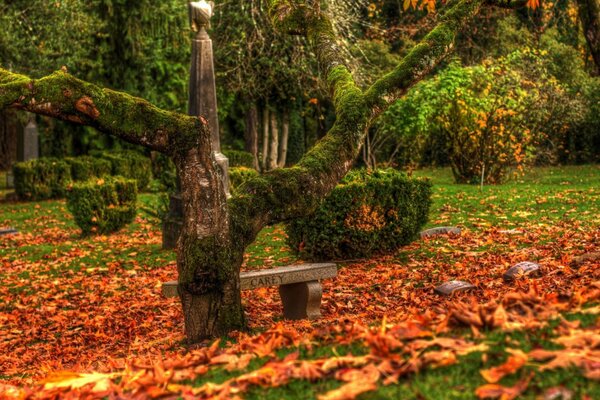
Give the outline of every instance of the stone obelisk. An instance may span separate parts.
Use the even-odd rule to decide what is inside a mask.
[[[214,69],[212,43],[207,31],[213,12],[214,2],[201,1],[188,3],[191,28],[196,33],[192,43],[192,57],[190,71],[188,115],[201,116],[208,121],[211,134],[212,151],[220,170],[225,192],[229,197],[228,159],[221,153],[217,109],[216,87]],[[168,249],[175,248],[182,225],[183,215],[183,208],[179,191],[179,180],[177,186],[177,193],[170,197],[169,211],[163,225],[163,248]]]
[[[201,1],[189,3],[189,12],[191,27],[196,34],[192,42],[192,59],[190,71],[188,114],[196,116],[201,116],[207,119],[211,133],[212,151],[221,171],[225,191],[229,197],[228,159],[221,153],[217,107],[216,87],[214,69],[212,41],[207,32],[213,12],[214,2]]]

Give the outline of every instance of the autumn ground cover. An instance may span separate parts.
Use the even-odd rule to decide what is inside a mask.
[[[600,251],[600,167],[592,166],[536,169],[502,186],[479,187],[452,184],[449,170],[418,171],[414,174],[432,177],[435,187],[430,226],[457,225],[463,229],[461,236],[421,239],[390,256],[340,262],[338,278],[325,281],[321,321],[283,321],[276,287],[243,292],[251,332],[237,333],[188,351],[183,344],[183,321],[177,300],[160,296],[160,283],[176,277],[173,252],[161,250],[159,221],[141,211],[133,225],[115,235],[81,238],[63,202],[0,203],[0,225],[18,228],[19,235],[0,237],[0,391],[6,397],[101,397],[113,395],[126,397],[243,398],[392,398],[532,398],[571,393],[574,398],[600,398],[600,261],[591,258],[578,263],[580,255]],[[280,225],[264,231],[246,256],[246,270],[294,262]],[[509,284],[502,281],[502,273],[514,263],[528,260],[542,264],[541,277],[523,278]],[[434,286],[449,279],[465,279],[478,286],[475,291],[445,298],[433,293]],[[143,194],[140,201],[150,209],[158,203],[155,194]]]

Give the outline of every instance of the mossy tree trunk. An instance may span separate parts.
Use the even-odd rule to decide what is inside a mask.
[[[210,133],[205,119],[160,110],[144,100],[78,80],[64,71],[58,71],[44,78],[36,80],[0,68],[0,109],[15,108],[93,127],[103,132],[166,154],[173,159],[179,173],[184,215],[184,224],[178,244],[179,291],[184,313],[186,334],[190,343],[245,327],[245,323],[240,298],[239,275],[244,250],[264,226],[310,213],[348,171],[358,154],[370,122],[391,103],[422,78],[450,52],[457,33],[484,4],[485,0],[457,0],[449,2],[449,8],[440,13],[438,25],[408,53],[395,69],[379,79],[364,92],[357,86],[351,73],[344,63],[344,53],[338,49],[338,41],[331,20],[313,1],[289,0],[271,0],[273,22],[281,32],[291,31],[304,33],[313,47],[322,70],[322,77],[329,85],[337,117],[336,122],[326,136],[293,167],[276,169],[254,178],[242,185],[230,199],[226,199],[210,143]],[[487,0],[488,5],[492,3],[505,7],[521,4],[521,0]],[[263,127],[268,128],[269,117],[267,112],[263,117]]]

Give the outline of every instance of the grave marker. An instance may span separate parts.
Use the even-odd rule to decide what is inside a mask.
[[[446,227],[441,227],[431,228],[420,232],[420,238],[424,238],[442,235],[460,235],[461,233],[461,229],[457,227],[453,227],[450,226]]]
[[[505,281],[511,281],[516,279],[522,276],[539,275],[541,272],[539,264],[531,262],[521,262],[516,264],[510,268],[504,273],[503,277]]]
[[[472,290],[477,287],[468,282],[459,280],[453,280],[444,283],[436,287],[434,290],[439,294],[447,296],[452,294],[456,292],[462,292]]]

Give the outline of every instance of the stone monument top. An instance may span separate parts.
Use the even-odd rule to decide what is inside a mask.
[[[214,2],[210,1],[201,0],[196,2],[189,2],[189,10],[190,22],[193,32],[201,32],[209,27],[210,21],[211,16],[212,18],[213,12]]]

